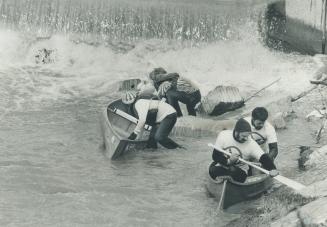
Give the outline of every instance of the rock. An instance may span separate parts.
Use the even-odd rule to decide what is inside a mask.
[[[306,116],[306,119],[309,121],[317,119],[323,118],[327,113],[326,109],[323,109],[319,110],[315,110],[310,113]]]
[[[276,129],[285,129],[286,127],[286,123],[284,119],[283,113],[281,112],[276,113],[274,116],[271,117],[271,122]]]
[[[320,168],[325,167],[326,167],[327,163],[327,145],[316,150],[310,154],[309,159],[309,160],[304,163],[305,167],[314,167],[318,165],[319,165]]]
[[[302,226],[327,226],[327,198],[321,198],[319,199],[314,201],[300,208],[298,212],[298,216],[301,220]]]
[[[308,146],[301,146],[299,147],[300,151],[300,156],[298,160],[298,163],[299,169],[303,170],[307,169],[305,167],[305,164],[309,159],[310,154],[314,151]]]
[[[278,114],[278,115],[281,113],[284,119],[285,118],[293,113],[293,109],[291,100],[291,96],[289,96],[284,98],[283,98],[269,104],[264,107],[268,110],[270,118]]]
[[[293,211],[286,216],[276,221],[271,224],[271,227],[302,227],[301,222],[296,211]]]
[[[271,224],[271,227],[291,227],[314,226],[327,226],[327,198],[321,198],[317,200],[316,200],[305,205],[297,210],[290,213],[286,216],[276,221]]]

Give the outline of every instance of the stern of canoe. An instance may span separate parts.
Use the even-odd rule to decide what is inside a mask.
[[[135,141],[126,139],[133,131],[136,125],[132,122],[119,115],[112,111],[113,109],[117,108],[125,112],[128,112],[126,106],[121,103],[121,100],[117,100],[109,104],[108,108],[104,109],[101,116],[101,124],[102,132],[107,156],[112,159],[116,159],[128,152],[135,149],[136,150],[145,148],[146,142],[144,139]]]

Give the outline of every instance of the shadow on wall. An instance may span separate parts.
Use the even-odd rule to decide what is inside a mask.
[[[267,46],[271,48],[286,52],[291,52],[295,51],[304,54],[314,55],[323,53],[323,32],[319,29],[312,26],[299,19],[296,19],[288,16],[286,12],[286,2],[289,0],[282,0],[268,5],[262,20],[259,24],[259,29],[262,35],[264,41]],[[304,2],[300,4],[306,4]]]

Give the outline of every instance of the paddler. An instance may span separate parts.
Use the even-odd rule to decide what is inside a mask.
[[[244,119],[251,125],[252,133],[252,137],[261,147],[267,154],[268,152],[269,157],[273,160],[277,157],[278,151],[278,144],[277,137],[275,129],[267,119],[268,119],[268,112],[266,108],[262,107],[255,107],[252,112],[252,116]]]
[[[174,107],[177,113],[177,116],[180,117],[183,115],[178,102],[181,102],[185,104],[189,115],[196,116],[196,111],[195,106],[201,102],[201,94],[199,89],[195,83],[190,80],[180,76],[178,73],[167,73],[166,69],[160,68],[156,68],[149,74],[149,78],[153,81],[153,84],[160,96],[166,98],[167,103],[168,103]],[[170,89],[163,93],[161,91],[163,86],[168,83],[170,83]]]
[[[254,159],[260,162],[263,168],[269,170],[271,176],[275,176],[279,173],[276,171],[276,167],[271,159],[268,154],[264,153],[260,147],[251,137],[251,127],[249,123],[241,117],[236,123],[234,130],[225,130],[220,132],[218,136],[216,141],[215,146],[228,151],[232,154],[230,157],[227,156],[215,149],[213,151],[212,156],[213,162],[209,168],[209,172],[210,176],[214,179],[219,176],[230,176],[233,180],[244,183],[248,175],[249,166],[243,163],[238,161],[239,156],[245,160],[250,160]]]
[[[163,101],[159,100],[150,99],[142,98],[138,98],[138,94],[137,91],[131,90],[123,94],[122,98],[122,102],[130,107],[130,113],[137,118],[138,118],[138,122],[134,130],[128,138],[128,139],[133,140],[138,139],[140,136],[145,124],[152,126],[148,140],[147,147],[157,149],[157,143],[168,149],[174,149],[180,147],[178,144],[168,137],[175,124],[177,119],[177,115],[175,109],[171,106]]]

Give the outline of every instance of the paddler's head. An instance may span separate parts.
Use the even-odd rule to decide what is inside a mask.
[[[128,90],[130,91],[126,91],[125,94],[124,92],[121,98],[123,103],[128,105],[134,103],[135,99],[136,100],[138,93],[137,91],[133,90]]]
[[[257,131],[263,128],[264,124],[268,117],[268,111],[263,107],[256,107],[252,112],[252,116],[251,123]]]
[[[251,134],[251,127],[249,123],[245,120],[242,118],[237,121],[233,131],[233,135],[234,139],[240,143],[242,143],[246,142]]]
[[[159,68],[155,68],[151,71],[149,75],[149,79],[154,80],[152,81],[156,81],[156,76],[160,74],[166,74],[167,72],[164,68],[160,67]]]

